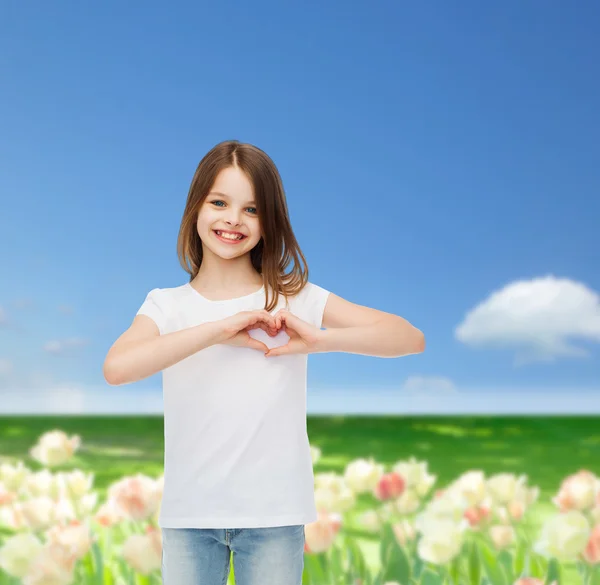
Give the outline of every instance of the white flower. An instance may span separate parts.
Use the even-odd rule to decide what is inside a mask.
[[[500,550],[509,547],[515,540],[516,536],[513,527],[509,525],[494,525],[489,528],[490,536],[495,547]]]
[[[330,488],[325,487],[314,489],[314,495],[315,502],[317,509],[326,510],[324,511],[341,513],[349,510],[353,508],[356,502],[355,494],[351,489],[346,486],[344,486],[338,490]]]
[[[77,559],[82,558],[90,549],[92,542],[92,537],[89,526],[79,521],[76,521],[68,525],[56,525],[47,531],[47,538],[49,543],[53,543],[59,545],[68,550],[69,554],[73,555]]]
[[[29,468],[25,467],[23,461],[18,461],[16,465],[12,465],[7,463],[0,464],[0,478],[6,489],[13,492],[17,492],[19,491],[24,480],[31,471]]]
[[[68,461],[79,447],[81,443],[81,439],[78,435],[74,435],[69,438],[63,431],[55,430],[44,434],[39,438],[38,442],[30,451],[31,457],[47,467],[51,467],[63,464]]]
[[[47,469],[28,474],[24,479],[22,486],[22,491],[31,497],[46,496],[53,498],[57,495],[59,490],[55,475]]]
[[[43,546],[42,542],[32,533],[21,533],[9,537],[5,540],[3,545],[0,549],[0,568],[10,575],[17,578],[23,578],[27,573],[32,563],[32,559],[36,556]]]
[[[22,512],[18,501],[14,501],[12,504],[0,506],[0,526],[5,526],[13,530],[20,530],[28,527],[27,523]]]
[[[127,563],[138,572],[147,575],[151,572],[161,567],[162,543],[159,530],[151,529],[149,533],[145,534],[133,534],[128,537],[122,547],[122,554]]]
[[[436,527],[439,521],[447,521],[457,525],[462,523],[465,527],[468,523],[464,516],[467,507],[467,504],[464,499],[457,497],[455,493],[451,492],[444,492],[443,494],[435,498],[428,503],[424,511],[417,515],[415,522],[415,527],[418,532],[425,533],[431,530],[430,526]]]
[[[428,463],[425,461],[419,461],[413,456],[407,461],[400,461],[393,465],[392,470],[402,476],[406,483],[406,487],[412,489],[421,499],[427,494],[436,481],[437,476],[428,473]]]
[[[543,526],[540,538],[534,546],[534,550],[543,556],[550,557],[554,556],[563,561],[575,561],[580,554],[584,551],[591,533],[591,527],[584,514],[576,510],[560,513],[548,519]]]
[[[55,502],[47,496],[39,496],[41,497],[32,498],[28,500],[16,502],[15,506],[22,515],[27,526],[34,531],[46,529],[56,521],[56,513]]]
[[[63,472],[56,474],[57,480],[61,488],[61,493],[73,499],[79,499],[89,493],[93,486],[95,474],[93,473],[86,473],[81,470],[77,469],[67,473]]]
[[[344,474],[344,479],[347,485],[357,494],[371,492],[376,486],[379,480],[384,473],[384,466],[375,462],[373,458],[366,459],[360,458],[349,463],[346,468]]]
[[[472,470],[463,474],[449,486],[448,491],[453,491],[460,495],[466,502],[468,507],[477,507],[482,503],[486,496],[486,482],[484,472],[479,470]]]
[[[53,544],[46,544],[37,554],[33,560],[26,575],[23,579],[23,585],[74,585],[74,572],[75,558],[69,554],[67,550],[60,546]]]
[[[414,513],[418,508],[420,504],[420,500],[418,496],[413,489],[406,489],[395,501],[395,507],[397,511],[401,514],[406,515]]]
[[[527,476],[521,475],[518,479],[515,474],[505,473],[500,473],[490,477],[487,481],[487,488],[494,501],[498,505],[505,505],[512,501],[518,493],[520,493],[523,485],[527,480]]]
[[[464,531],[455,523],[449,520],[437,520],[439,521],[429,523],[427,531],[423,533],[422,537],[419,541],[417,548],[418,555],[421,559],[438,565],[447,563],[454,559],[460,552],[464,541]]]
[[[343,477],[333,472],[321,473],[315,475],[315,485],[314,496],[317,508],[330,512],[334,512],[339,513],[344,512],[354,507],[356,500],[355,494],[346,483]]]
[[[66,522],[71,521],[76,519],[78,515],[74,505],[72,501],[66,498],[61,498],[55,503],[54,518],[55,522]]]

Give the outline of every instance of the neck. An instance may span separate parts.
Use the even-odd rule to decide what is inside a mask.
[[[213,289],[229,289],[242,288],[246,286],[253,285],[260,286],[263,282],[262,275],[258,273],[252,264],[249,253],[237,258],[229,259],[224,259],[210,254],[203,254],[202,263],[197,274],[191,282],[201,287],[205,285]]]

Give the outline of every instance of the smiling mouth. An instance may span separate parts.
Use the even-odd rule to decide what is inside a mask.
[[[225,232],[221,230],[213,230],[214,233],[221,239],[231,242],[241,241],[248,236],[238,233]]]

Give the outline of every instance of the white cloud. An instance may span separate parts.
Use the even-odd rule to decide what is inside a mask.
[[[471,346],[509,348],[516,350],[515,365],[530,362],[550,362],[562,357],[587,357],[590,352],[573,344],[572,339],[600,342],[600,296],[583,283],[550,275],[545,277],[514,282],[495,292],[468,313],[463,321],[455,330],[455,335],[458,340]]]
[[[11,373],[13,369],[13,365],[11,361],[7,359],[4,358],[0,358],[0,377],[2,377],[6,376]]]
[[[419,394],[427,393],[428,394],[441,394],[445,395],[457,392],[457,389],[455,385],[449,378],[441,376],[421,376],[415,375],[407,378],[402,387],[403,392]]]
[[[0,414],[119,414],[159,414],[163,413],[162,389],[142,389],[122,387],[102,386],[84,386],[76,384],[57,385],[41,388],[0,388]]]
[[[461,414],[600,414],[600,388],[579,388],[565,387],[561,389],[496,387],[480,388],[461,388],[457,391],[440,391],[434,396],[428,391],[407,393],[397,388],[379,387],[349,388],[308,388],[307,411],[309,415],[357,414],[361,415],[426,414],[452,415]],[[0,415],[13,414],[93,415],[114,414],[149,415],[163,415],[162,389],[158,388],[136,388],[132,386],[93,386],[89,387],[66,383],[49,387],[0,389]],[[408,386],[417,387],[412,381]]]
[[[84,346],[89,344],[91,342],[87,339],[81,338],[76,338],[76,337],[63,340],[55,340],[49,341],[42,347],[46,352],[56,354],[62,354],[66,352],[69,348],[74,348]]]
[[[429,392],[416,392],[408,394],[396,388],[360,388],[349,389],[341,387],[310,389],[308,399],[308,414],[317,415],[343,414],[350,415],[466,415],[502,415],[506,414],[551,415],[583,414],[588,415],[600,414],[600,388],[585,389],[574,387],[555,388],[550,391],[544,388],[489,387],[485,388],[464,388],[446,393],[440,392],[434,395]]]

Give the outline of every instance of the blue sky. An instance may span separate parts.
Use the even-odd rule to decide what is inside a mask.
[[[600,126],[596,3],[460,3],[337,3],[290,6],[261,1],[242,6],[105,2],[99,5],[28,3],[4,7],[0,43],[3,98],[0,108],[0,265],[0,412],[161,411],[160,374],[128,386],[109,387],[102,377],[102,362],[113,341],[128,327],[149,289],[181,285],[189,280],[176,259],[176,239],[190,181],[200,158],[218,142],[233,138],[258,145],[272,157],[282,174],[294,230],[308,261],[310,280],[349,300],[401,315],[426,332],[427,352],[394,360],[347,354],[310,355],[308,412],[515,411],[600,411],[600,232],[600,169],[597,140]]]

